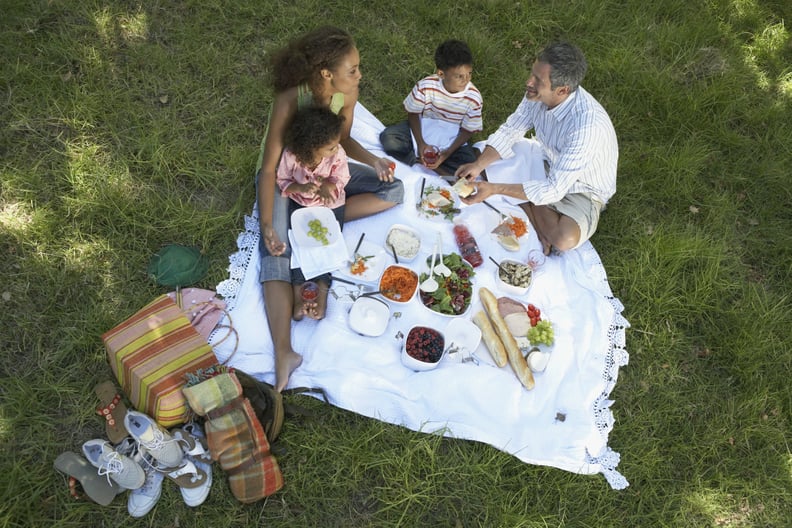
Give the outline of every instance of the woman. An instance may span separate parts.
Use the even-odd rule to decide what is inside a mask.
[[[379,213],[396,205],[404,199],[402,182],[394,179],[390,160],[378,157],[365,150],[350,134],[361,76],[358,51],[352,37],[345,31],[332,27],[323,27],[309,33],[272,55],[272,83],[275,93],[268,126],[260,154],[257,187],[261,235],[261,275],[267,318],[274,345],[277,390],[285,389],[291,374],[302,363],[302,357],[293,350],[291,342],[291,320],[294,315],[295,294],[290,281],[290,250],[287,243],[288,201],[276,186],[277,165],[283,151],[285,133],[298,108],[317,106],[329,108],[344,118],[340,142],[349,157],[367,165],[350,164],[351,178],[346,188],[347,197],[343,220],[350,221]],[[303,314],[315,319],[324,318],[325,306],[320,305]]]

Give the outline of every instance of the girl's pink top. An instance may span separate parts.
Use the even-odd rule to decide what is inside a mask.
[[[277,183],[283,195],[306,207],[317,206],[325,206],[332,209],[345,204],[345,187],[350,179],[350,175],[347,156],[340,144],[337,152],[333,157],[324,158],[314,170],[309,169],[298,161],[294,154],[289,149],[284,149],[277,171]],[[330,203],[326,204],[315,194],[290,193],[283,192],[292,183],[315,183],[319,184],[325,181],[330,181],[335,185],[336,193],[335,199]]]

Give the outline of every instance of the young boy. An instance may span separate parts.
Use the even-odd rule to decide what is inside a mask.
[[[386,153],[403,162],[413,166],[419,159],[427,167],[442,175],[452,175],[461,164],[474,162],[478,154],[468,142],[473,134],[482,130],[482,112],[483,102],[480,92],[471,81],[473,60],[471,51],[466,43],[458,40],[447,40],[439,45],[435,53],[436,73],[419,80],[404,101],[404,107],[408,114],[408,120],[388,127],[380,134],[380,140]]]

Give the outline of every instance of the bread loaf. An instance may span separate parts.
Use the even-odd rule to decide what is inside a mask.
[[[498,305],[497,298],[485,287],[479,288],[479,295],[495,331],[506,350],[508,361],[515,373],[517,377],[526,389],[531,390],[536,385],[532,374],[527,362],[523,356],[514,337],[510,332],[505,322],[498,309]]]
[[[508,361],[506,351],[503,345],[495,331],[488,317],[484,311],[479,311],[473,316],[473,321],[481,330],[483,340],[493,359],[498,367],[502,367],[506,365]]]

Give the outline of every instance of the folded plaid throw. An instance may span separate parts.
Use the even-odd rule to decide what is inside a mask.
[[[183,388],[184,394],[194,412],[208,419],[204,425],[208,444],[213,459],[219,462],[223,470],[228,474],[230,487],[235,497],[242,503],[249,503],[257,501],[278,491],[283,485],[283,476],[275,457],[271,454],[269,443],[262,427],[248,399],[242,396],[242,388],[234,373],[223,373],[192,386]]]

